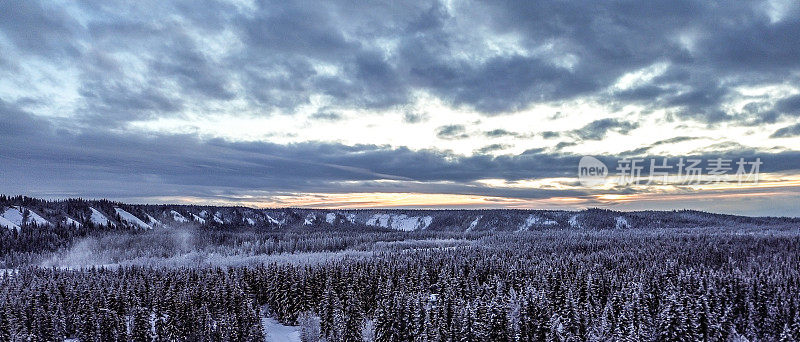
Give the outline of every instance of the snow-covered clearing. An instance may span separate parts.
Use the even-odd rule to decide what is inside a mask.
[[[13,229],[19,231],[20,229],[20,227],[11,221],[2,216],[0,216],[0,226],[2,226],[8,229]]]
[[[272,223],[276,225],[281,226],[285,223],[285,219],[280,220],[280,221],[275,219],[269,215],[266,215],[267,220]]]
[[[93,208],[90,207],[91,213],[90,219],[93,224],[98,225],[114,225],[106,216],[97,210]]]
[[[69,217],[66,217],[65,220],[65,224],[68,225],[73,225],[77,228],[81,228],[82,226],[82,224],[76,220],[73,219]]]
[[[188,222],[188,219],[187,219],[181,214],[176,211],[172,210],[171,213],[173,216],[173,220],[177,222],[185,223]]]
[[[146,215],[148,219],[153,226],[163,226],[163,224],[158,220],[151,216],[151,215],[148,214]]]
[[[279,322],[272,318],[264,317],[261,320],[263,334],[264,334],[266,342],[297,342],[301,341],[299,327],[282,325]]]
[[[9,276],[11,276],[17,274],[19,271],[16,269],[2,268],[4,269],[0,269],[0,278],[2,278],[8,275]]]
[[[7,221],[18,227],[23,225],[27,223],[34,223],[40,225],[51,225],[51,223],[39,215],[32,211],[28,210],[28,216],[26,221],[23,212],[27,210],[22,207],[10,207],[3,212],[2,217]],[[0,221],[3,225],[10,229],[12,228],[4,221]]]
[[[192,213],[191,215],[195,221],[199,222],[201,224],[205,224],[205,219],[199,216]]]
[[[523,231],[528,230],[534,225],[545,225],[550,226],[558,224],[553,220],[543,218],[533,214],[530,214],[526,219],[520,226],[517,231]]]
[[[468,232],[473,231],[477,226],[480,220],[483,216],[481,215],[479,215],[471,222],[469,226],[466,230]]]
[[[375,226],[403,231],[409,231],[426,229],[431,223],[433,219],[431,216],[423,216],[419,217],[413,216],[408,216],[404,214],[374,214],[366,223],[366,225]]]
[[[122,220],[130,224],[138,227],[144,229],[152,229],[152,227],[148,224],[143,221],[132,214],[124,210],[119,208],[115,208],[116,213],[119,214]]]

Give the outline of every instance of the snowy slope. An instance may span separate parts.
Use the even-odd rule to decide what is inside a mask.
[[[34,223],[40,225],[53,225],[45,219],[34,212],[35,211],[28,210],[29,214],[26,222],[23,222],[23,213],[26,209],[22,207],[11,207],[6,209],[2,215],[4,218],[18,226],[28,223]]]
[[[171,213],[173,216],[173,220],[177,222],[185,223],[189,221],[189,220],[182,215],[176,211],[172,210]]]
[[[530,214],[526,219],[520,226],[517,231],[523,231],[528,230],[534,225],[544,225],[548,226],[555,225],[558,223],[556,221],[540,217],[534,214]]]
[[[20,230],[20,227],[14,223],[2,216],[0,216],[0,226],[4,227],[8,229],[14,229],[18,231]]]
[[[275,219],[269,215],[266,215],[268,221],[276,225],[281,226],[285,223],[285,219],[280,220],[280,221]]]
[[[91,216],[90,218],[91,222],[95,224],[96,225],[109,225],[114,226],[113,222],[112,222],[103,214],[97,210],[93,208],[90,207],[91,212]]]
[[[434,217],[428,216],[408,216],[404,214],[390,214],[375,214],[367,220],[366,225],[388,228],[404,231],[410,231],[427,228],[431,223]]]
[[[469,232],[469,231],[473,231],[477,226],[480,220],[480,219],[484,216],[480,215],[474,219],[470,224],[466,231]]]
[[[69,226],[70,225],[75,225],[76,228],[81,228],[82,226],[82,224],[76,220],[73,219],[69,217],[66,217],[65,220],[65,224]]]
[[[151,216],[151,215],[148,214],[146,215],[148,219],[149,220],[151,225],[155,227],[156,226],[163,226],[163,224],[158,220]]]
[[[576,214],[569,218],[568,222],[571,228],[581,228],[581,226],[578,221],[578,215]]]
[[[615,219],[615,228],[618,229],[624,229],[631,228],[631,226],[625,218],[621,216],[617,216]]]
[[[119,208],[115,208],[116,213],[119,214],[123,221],[143,229],[153,229],[150,225],[141,220],[135,216],[124,210]]]
[[[309,214],[305,217],[304,224],[305,225],[312,225],[316,217],[314,214]]]
[[[17,209],[12,207],[5,210],[1,216],[10,222],[17,226],[20,226],[24,224],[22,214]]]
[[[205,224],[206,220],[203,218],[199,216],[192,213],[189,214],[193,217],[193,219],[201,224]]]
[[[51,223],[33,211],[29,209],[29,223],[31,222],[35,223],[39,225],[52,225]],[[20,208],[23,210],[26,208]]]

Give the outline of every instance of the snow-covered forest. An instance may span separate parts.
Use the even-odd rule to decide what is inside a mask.
[[[105,201],[68,200],[52,202],[22,197],[0,197],[0,204],[0,303],[0,341],[177,341],[281,341],[289,337],[307,341],[792,341],[800,340],[800,220],[787,218],[753,218],[711,214],[693,211],[661,212],[479,210],[475,211],[256,209],[237,207],[166,206],[131,205]]]

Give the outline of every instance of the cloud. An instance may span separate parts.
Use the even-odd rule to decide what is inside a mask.
[[[512,145],[504,144],[491,144],[486,146],[485,146],[476,150],[476,154],[486,154],[492,152],[506,149],[510,147],[512,147]]]
[[[338,121],[343,119],[343,116],[341,114],[333,112],[316,112],[309,117],[312,119],[327,121]]]
[[[782,99],[777,102],[776,106],[777,111],[792,116],[796,117],[800,116],[800,95],[795,95]]]
[[[608,118],[593,121],[581,128],[570,132],[571,134],[582,140],[602,140],[610,132],[616,132],[624,135],[633,130],[639,127],[639,124],[635,122],[624,121],[617,119]]]
[[[426,113],[417,113],[409,111],[406,111],[403,116],[403,120],[405,123],[409,123],[413,124],[423,122],[428,120],[430,116]]]
[[[789,137],[800,136],[800,123],[796,124],[781,128],[775,131],[770,137],[771,138],[780,138]]]
[[[561,134],[559,132],[551,131],[546,131],[542,132],[542,137],[546,139],[551,139],[555,138],[560,137]]]
[[[671,138],[667,139],[658,141],[650,145],[652,147],[671,144],[688,141],[699,139],[697,137],[681,136]]]
[[[578,144],[574,142],[570,142],[562,141],[555,145],[554,148],[555,151],[559,151],[567,147],[574,146]]]
[[[484,135],[490,138],[497,138],[501,137],[510,136],[514,137],[519,136],[519,133],[515,132],[511,132],[503,129],[495,129],[493,130],[484,132]]]
[[[453,107],[466,107],[491,116],[527,108],[535,104],[598,95],[602,100],[645,103],[652,107],[675,107],[684,118],[712,122],[738,119],[722,106],[734,86],[795,82],[800,62],[800,20],[793,4],[777,22],[760,6],[725,0],[724,10],[700,0],[676,2],[663,0],[643,4],[584,1],[522,3],[477,1],[466,4],[445,5],[439,1],[421,0],[404,2],[403,6],[388,6],[378,3],[356,6],[348,0],[319,3],[300,1],[257,1],[251,6],[221,1],[203,3],[153,3],[137,6],[121,3],[44,4],[36,1],[4,2],[0,11],[0,31],[16,53],[2,59],[14,65],[27,63],[26,54],[42,56],[78,75],[81,105],[73,114],[93,117],[108,116],[109,121],[139,120],[152,116],[149,111],[159,102],[181,110],[183,101],[204,107],[219,101],[247,101],[266,116],[276,111],[290,113],[322,96],[330,106],[349,108],[384,109],[413,102],[415,93],[429,93]],[[623,76],[659,63],[667,65],[663,73],[628,88],[610,92],[606,91]],[[777,106],[791,112],[794,101]],[[35,75],[16,75],[28,79]]]
[[[445,126],[441,126],[436,129],[436,136],[441,139],[452,140],[469,138],[469,136],[466,132],[465,126],[461,125],[447,125]]]
[[[51,57],[74,57],[80,54],[80,50],[75,41],[79,23],[62,8],[48,4],[43,4],[36,1],[21,1],[17,2],[5,1],[0,4],[0,30],[4,36],[11,40],[14,46],[21,51],[37,55]]]
[[[650,152],[653,148],[664,145],[668,145],[682,142],[694,140],[699,139],[696,137],[679,136],[675,137],[658,141],[646,146],[641,147],[631,150],[620,153],[626,156],[636,155],[636,156],[644,154]]]

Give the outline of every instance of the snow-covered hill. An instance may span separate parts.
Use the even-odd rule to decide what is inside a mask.
[[[91,214],[89,218],[92,223],[96,225],[107,225],[114,226],[115,224],[104,215],[104,214],[97,210],[92,207],[89,207]]]
[[[756,218],[714,214],[695,211],[660,211],[622,212],[600,209],[576,211],[541,210],[429,210],[385,209],[366,209],[362,210],[282,208],[262,209],[239,207],[181,205],[135,205],[105,201],[72,200],[64,202],[50,202],[28,198],[8,198],[0,195],[0,227],[17,230],[31,224],[50,226],[70,226],[81,227],[86,225],[123,227],[135,229],[174,228],[185,226],[213,226],[225,228],[272,230],[312,230],[319,231],[342,230],[415,231],[423,230],[476,232],[489,231],[509,231],[522,232],[536,230],[559,229],[585,230],[590,229],[618,229],[729,226],[733,224],[799,224],[800,219],[788,218]]]

